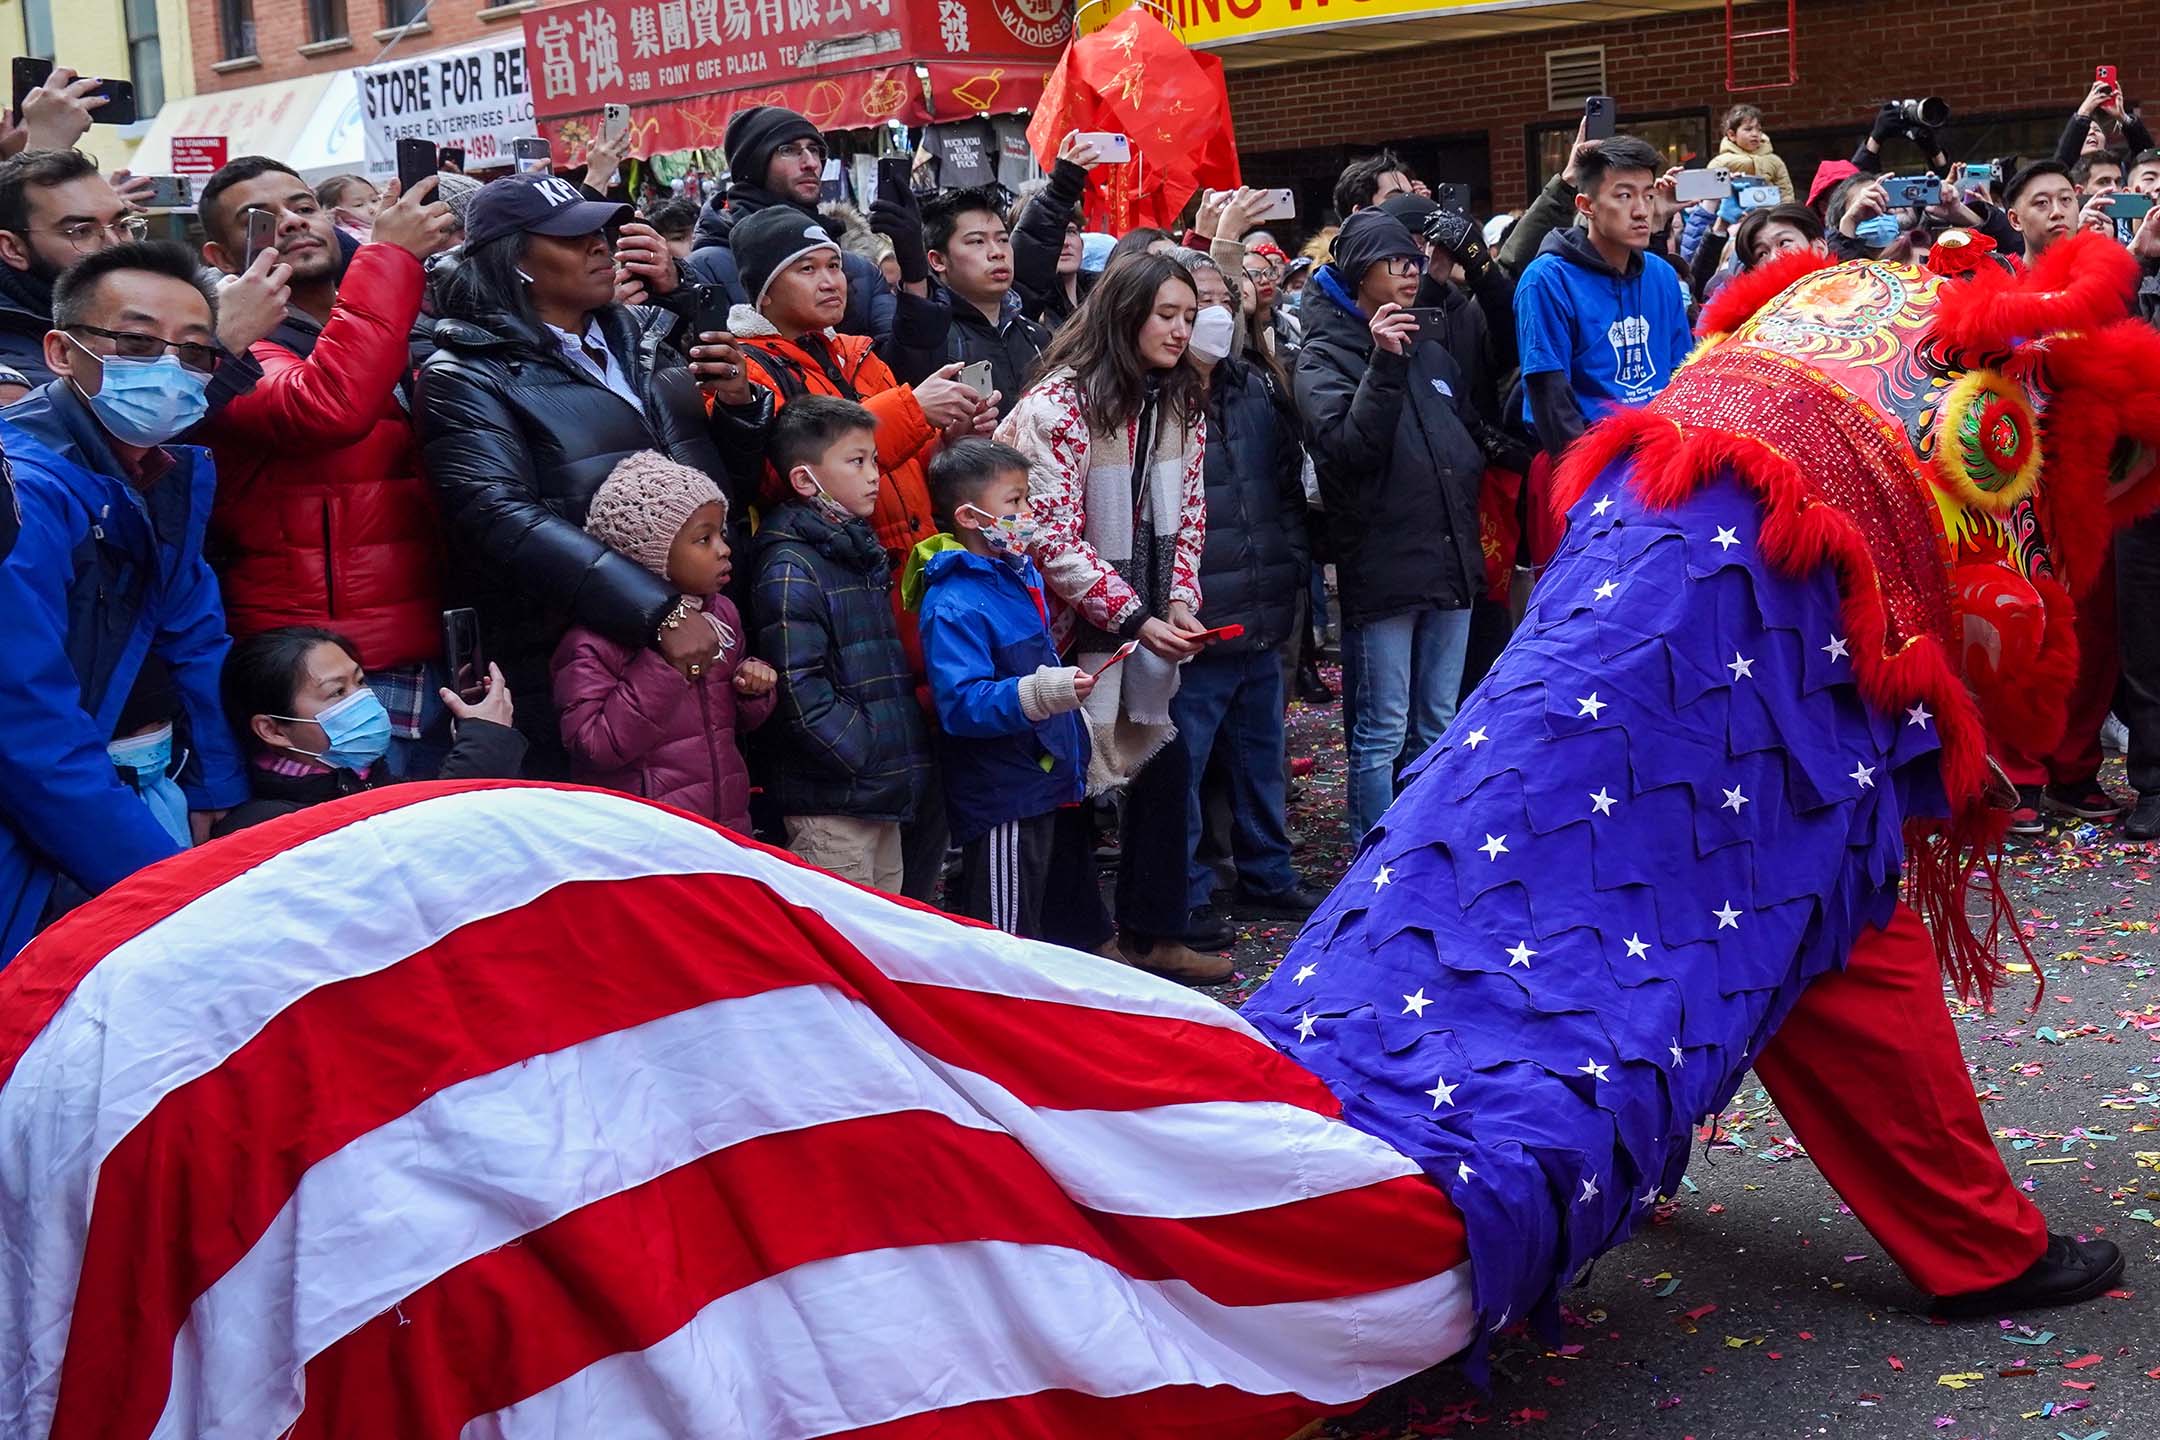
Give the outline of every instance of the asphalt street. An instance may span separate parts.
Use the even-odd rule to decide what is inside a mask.
[[[2048,982],[2036,1013],[2030,972],[2012,977],[1992,1015],[1951,1002],[1976,1087],[2009,1169],[2059,1231],[2111,1237],[2129,1256],[2120,1291],[2078,1308],[1951,1325],[1928,1319],[1924,1302],[1824,1182],[1751,1076],[1711,1134],[1699,1135],[1686,1186],[1646,1232],[1601,1260],[1566,1298],[1565,1340],[1555,1348],[1519,1332],[1497,1347],[1492,1388],[1482,1392],[1451,1366],[1406,1381],[1320,1433],[1363,1440],[1496,1434],[1655,1440],[1767,1440],[1819,1436],[1877,1440],[2160,1440],[2160,1063],[2159,847],[2128,846],[2114,828],[2074,825],[2010,849],[2006,877]],[[1293,706],[1291,752],[1313,763],[1295,782],[1292,818],[1301,870],[1323,884],[1346,866],[1339,717],[1335,707]],[[1217,993],[1236,1004],[1287,950],[1294,926],[1261,924],[1243,933],[1238,979]],[[2106,779],[2122,791],[2119,760]]]

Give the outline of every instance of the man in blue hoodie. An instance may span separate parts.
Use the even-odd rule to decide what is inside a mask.
[[[1518,282],[1514,299],[1525,400],[1524,418],[1554,462],[1585,427],[1613,408],[1642,406],[1664,388],[1693,345],[1681,285],[1673,266],[1646,256],[1658,216],[1661,156],[1645,142],[1630,136],[1617,136],[1586,149],[1578,155],[1576,207],[1585,224],[1550,234]]]
[[[933,507],[945,532],[917,546],[904,589],[918,611],[928,682],[939,719],[939,754],[953,839],[962,849],[962,870],[951,908],[1021,936],[1043,938],[1043,900],[1057,866],[1086,884],[1092,844],[1085,824],[1059,823],[1085,795],[1090,746],[1078,709],[1093,686],[1093,676],[1061,663],[1050,637],[1042,578],[1023,551],[1034,536],[1026,457],[1003,443],[967,438],[944,447],[929,468]]]
[[[248,793],[237,749],[218,700],[219,675],[230,644],[214,578],[200,551],[214,490],[214,469],[205,450],[165,443],[203,417],[210,374],[216,367],[215,300],[181,247],[137,242],[99,250],[60,275],[42,357],[56,378],[0,415],[0,438],[11,472],[0,535],[0,662],[0,966],[12,958],[43,924],[70,904],[184,848]],[[167,671],[190,753],[178,776],[185,804],[154,809],[145,797],[167,779],[162,771],[131,784],[119,767],[134,756],[137,724],[115,733],[146,662],[154,659]]]

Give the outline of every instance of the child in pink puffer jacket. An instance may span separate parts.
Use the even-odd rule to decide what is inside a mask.
[[[552,689],[575,780],[668,803],[749,834],[749,776],[736,738],[762,725],[775,707],[776,672],[748,654],[744,628],[734,605],[721,594],[731,573],[724,498],[708,475],[652,452],[641,452],[623,459],[592,497],[586,531],[679,589],[682,599],[665,625],[712,626],[720,651],[709,663],[671,663],[653,643],[633,649],[583,626],[570,629],[552,657]]]

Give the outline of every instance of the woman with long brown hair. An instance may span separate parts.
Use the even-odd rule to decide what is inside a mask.
[[[1084,669],[1102,672],[1084,708],[1093,747],[1089,787],[1094,794],[1129,782],[1128,813],[1181,805],[1188,781],[1180,749],[1165,749],[1180,663],[1199,651],[1199,566],[1205,535],[1205,382],[1187,354],[1198,304],[1194,283],[1182,264],[1164,256],[1137,254],[1112,265],[1043,354],[1040,380],[1002,422],[996,437],[1030,457],[1032,506],[1043,528],[1033,554],[1061,605],[1054,627],[1061,649]],[[1124,829],[1116,907],[1118,945],[1098,947],[1140,967],[1189,981],[1224,979],[1232,969],[1228,958],[1198,954],[1182,940],[1188,922],[1183,833],[1127,824]],[[1139,647],[1121,665],[1102,669],[1128,641]]]

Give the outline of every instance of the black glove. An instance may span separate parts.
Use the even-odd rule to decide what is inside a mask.
[[[1427,216],[1423,226],[1423,235],[1428,243],[1437,247],[1455,259],[1467,273],[1475,273],[1491,260],[1478,229],[1469,216],[1461,212],[1437,208]]]
[[[1904,131],[1906,127],[1901,103],[1897,101],[1885,101],[1882,106],[1871,129],[1870,138],[1880,145]]]
[[[1941,151],[1937,135],[1932,128],[1920,124],[1906,127],[1904,134],[1919,149],[1923,156],[1930,160]]]
[[[903,203],[881,195],[873,202],[869,214],[871,228],[888,239],[893,245],[896,261],[904,283],[919,283],[929,279],[930,271],[918,207],[911,192]]]

